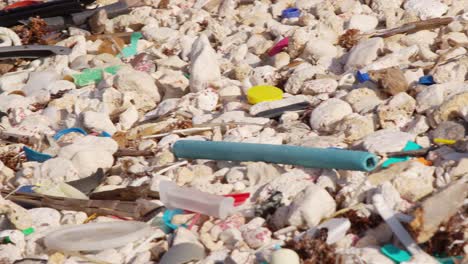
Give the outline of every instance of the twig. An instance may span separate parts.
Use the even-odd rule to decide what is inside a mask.
[[[406,156],[423,156],[425,155],[430,151],[434,150],[438,147],[431,147],[429,148],[425,148],[417,150],[407,151],[390,152],[385,154],[387,157]]]
[[[153,135],[146,136],[142,137],[142,139],[159,138],[161,138],[171,134],[185,134],[201,132],[210,131],[214,128],[212,127],[193,127],[195,128],[181,129],[175,130],[165,133],[164,133]]]
[[[440,27],[445,26],[454,21],[454,17],[447,17],[443,18],[436,18],[420,21],[413,22],[402,25],[402,26],[380,32],[375,32],[368,35],[370,37],[380,37],[385,38],[393,36],[399,34],[410,33],[414,33],[418,31],[432,29]]]
[[[114,152],[114,157],[131,156],[135,157],[136,156],[152,156],[156,153],[154,151],[150,150],[142,150],[124,149],[119,149],[115,154]]]

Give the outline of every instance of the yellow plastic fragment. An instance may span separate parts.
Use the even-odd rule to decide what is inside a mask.
[[[247,91],[247,98],[249,103],[252,104],[256,104],[262,102],[280,100],[283,98],[283,91],[280,89],[274,86],[266,85],[259,85],[251,88]]]
[[[441,138],[434,138],[434,143],[441,144],[451,145],[456,143],[456,140],[445,139]]]

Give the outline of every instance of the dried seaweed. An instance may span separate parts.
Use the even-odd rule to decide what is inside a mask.
[[[47,26],[46,22],[42,19],[37,17],[35,18],[30,18],[28,25],[22,25],[16,26],[12,28],[19,36],[23,45],[34,44],[40,44],[47,45],[48,43],[45,37],[48,33]]]
[[[377,227],[383,220],[379,215],[373,214],[372,214],[368,217],[363,217],[359,216],[355,210],[349,210],[342,215],[342,217],[348,218],[351,223],[351,225],[350,232],[359,236],[363,236],[365,232],[369,229],[371,229]]]
[[[331,245],[326,244],[326,240],[328,235],[328,229],[323,228],[317,231],[314,236],[306,235],[299,240],[292,240],[287,242],[285,247],[294,250],[300,257],[304,261],[301,263],[308,264],[332,264],[336,263],[336,259],[335,248]]]
[[[350,49],[358,43],[361,37],[360,32],[358,29],[348,29],[345,33],[340,36],[338,42],[340,46],[349,50]]]
[[[16,152],[10,151],[11,152],[2,153],[4,154],[0,155],[0,161],[2,161],[5,165],[6,166],[13,170],[15,170],[22,165],[23,162],[26,162],[26,158],[24,155],[20,155],[20,154]]]
[[[468,228],[468,224],[465,220],[468,216],[468,207],[465,207],[464,212],[460,212],[450,218],[450,220],[443,224],[430,240],[426,243],[422,245],[423,249],[427,252],[432,255],[444,257],[449,256],[458,256],[464,254],[463,247],[467,245],[468,241],[464,237],[464,231]]]

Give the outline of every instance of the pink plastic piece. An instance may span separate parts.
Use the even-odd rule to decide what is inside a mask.
[[[282,51],[284,48],[288,47],[289,42],[289,38],[287,37],[281,40],[268,51],[268,54],[270,57],[275,55]]]

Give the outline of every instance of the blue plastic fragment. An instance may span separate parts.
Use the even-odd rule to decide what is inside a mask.
[[[17,191],[17,192],[22,193],[34,193],[34,192],[33,188],[37,186],[34,185],[28,185],[24,186],[21,186]]]
[[[292,18],[299,17],[301,13],[301,11],[297,8],[288,8],[282,11],[282,18]]]
[[[75,128],[70,128],[61,130],[55,134],[53,138],[57,141],[58,140],[63,136],[65,135],[73,132],[80,133],[86,136],[87,134],[87,132],[80,128],[74,127]]]
[[[99,135],[102,137],[112,137],[110,134],[104,131]]]
[[[356,77],[360,83],[362,83],[370,80],[370,77],[368,73],[364,73],[359,71],[357,71]]]
[[[408,156],[403,156],[401,157],[393,157],[389,158],[383,162],[382,167],[382,168],[386,168],[391,165],[395,163],[403,162],[408,160],[411,158]],[[412,141],[408,141],[403,151],[410,151],[415,150],[422,149],[422,146],[421,146],[416,143]]]
[[[180,225],[175,225],[171,223],[172,219],[175,215],[182,214],[184,213],[184,210],[180,209],[175,209],[173,210],[167,209],[164,213],[162,218],[165,225],[174,230],[178,228],[179,226]],[[186,225],[181,225],[184,226]]]
[[[439,258],[438,257],[436,258],[439,263],[444,264],[455,264],[454,259],[460,259],[460,260],[464,258],[461,256],[453,256],[455,257],[451,257]]]
[[[408,261],[412,258],[411,257],[410,253],[404,250],[402,250],[391,244],[388,244],[381,247],[380,251],[386,256],[392,260],[397,263]]]
[[[30,161],[43,162],[49,159],[54,158],[50,155],[38,152],[28,147],[24,146],[23,149],[23,150],[25,153],[27,160]]]
[[[432,75],[426,75],[419,78],[419,84],[427,85],[431,85],[435,84],[435,82]]]

